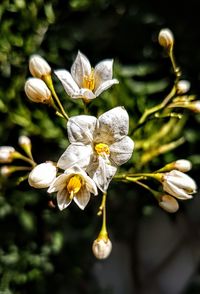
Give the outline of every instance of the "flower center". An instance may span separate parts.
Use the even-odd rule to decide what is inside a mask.
[[[94,90],[95,84],[94,74],[94,70],[92,68],[90,75],[85,75],[83,78],[83,88],[86,88],[92,91]]]
[[[110,150],[108,145],[103,143],[99,143],[95,145],[95,151],[96,151],[98,155],[103,156],[108,155],[110,154]]]
[[[75,175],[71,177],[67,185],[67,189],[70,194],[70,199],[74,199],[73,198],[76,193],[78,193],[82,186],[82,179],[79,175]]]

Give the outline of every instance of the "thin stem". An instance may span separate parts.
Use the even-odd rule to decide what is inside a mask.
[[[36,164],[37,163],[33,162],[35,161],[25,156],[18,152],[16,152],[13,154],[13,158],[18,159],[20,159],[24,161],[29,163],[30,164],[34,167]]]
[[[62,114],[66,119],[67,120],[69,120],[69,117],[65,111],[55,91],[53,84],[52,79],[50,75],[46,75],[48,76],[44,76],[44,80],[48,86],[52,93],[60,109]]]
[[[103,195],[102,199],[102,203],[101,204],[100,209],[103,210],[103,214],[102,225],[101,230],[99,234],[99,237],[107,237],[107,233],[106,220],[106,201],[107,193],[106,191]]]

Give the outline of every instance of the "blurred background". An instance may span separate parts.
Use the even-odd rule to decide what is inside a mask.
[[[32,139],[34,157],[38,163],[48,160],[57,160],[68,144],[65,122],[55,117],[53,111],[45,106],[31,103],[24,94],[24,83],[30,75],[28,71],[28,61],[31,54],[37,53],[43,56],[54,69],[63,68],[69,69],[79,49],[90,59],[92,65],[106,58],[114,58],[114,73],[121,83],[101,96],[92,106],[93,113],[98,114],[118,105],[124,105],[129,113],[132,126],[146,107],[159,103],[173,83],[174,79],[168,59],[156,40],[160,29],[168,27],[173,31],[175,38],[175,59],[182,69],[183,77],[191,82],[190,93],[198,95],[200,91],[200,58],[199,5],[198,1],[119,0],[2,0],[0,6],[0,145],[11,145],[17,147],[19,135],[27,135]],[[50,206],[46,191],[31,189],[25,181],[17,185],[17,175],[12,175],[8,178],[1,177],[0,182],[0,294],[52,293],[87,294],[200,294],[200,201],[198,195],[191,201],[180,203],[180,209],[175,215],[170,215],[160,209],[151,195],[141,188],[131,185],[113,183],[109,190],[108,209],[108,228],[113,244],[113,251],[106,261],[97,261],[91,251],[91,244],[98,234],[101,222],[96,215],[101,200],[92,199],[84,212],[73,205],[61,212],[56,208]],[[176,149],[160,156],[147,163],[144,169],[157,168],[177,158],[186,158],[191,160],[194,167],[190,174],[199,184],[200,162],[199,143],[200,115],[187,114],[187,124],[184,128],[185,143]],[[82,110],[80,103],[69,99],[55,78],[56,91],[64,98],[63,103],[71,115],[79,114]],[[131,164],[140,165],[140,152],[135,152]]]

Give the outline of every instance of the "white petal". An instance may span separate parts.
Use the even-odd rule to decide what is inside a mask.
[[[130,137],[126,136],[123,139],[117,142],[113,143],[110,147],[110,157],[113,162],[118,166],[122,165],[130,159],[132,155],[134,147],[134,143]]]
[[[58,176],[52,183],[47,191],[48,193],[52,193],[58,191],[58,190],[62,190],[66,185],[67,179],[68,179],[68,175],[64,174],[62,174]]]
[[[75,196],[74,199],[75,203],[79,206],[79,208],[83,210],[86,206],[88,203],[90,199],[90,194],[89,190],[88,192],[86,188],[82,188]]]
[[[80,90],[78,86],[74,80],[69,72],[65,70],[58,70],[54,72],[58,78],[61,82],[67,94],[71,97],[78,94]]]
[[[95,140],[97,142],[106,143],[110,144],[120,140],[125,136],[128,134],[129,123],[129,119],[127,111],[122,107],[116,107],[101,115],[98,120],[98,127],[96,131],[96,135]]]
[[[89,165],[93,152],[92,147],[89,145],[80,145],[71,144],[62,155],[59,160],[57,164],[58,167],[65,170],[75,165],[79,165],[81,168],[85,168]]]
[[[94,194],[96,196],[98,194],[97,187],[94,181],[88,176],[84,178],[85,180],[86,189],[90,192]]]
[[[192,195],[189,195],[189,194],[185,192],[185,190],[179,188],[175,185],[174,184],[169,182],[167,183],[166,184],[164,181],[163,186],[164,191],[168,192],[171,195],[179,199],[184,200],[191,199],[192,197]]]
[[[91,90],[85,88],[81,88],[80,90],[79,88],[79,92],[77,92],[72,95],[72,98],[76,99],[80,98],[84,99],[91,100],[97,97],[96,96]]]
[[[75,60],[71,68],[71,73],[73,78],[76,82],[80,88],[82,88],[83,80],[84,76],[87,75],[86,76],[90,75],[91,71],[91,66],[89,61],[86,56],[79,51]]]
[[[197,188],[195,181],[190,177],[184,173],[177,170],[172,170],[171,172],[167,173],[166,173],[165,177],[165,181],[173,184],[182,189],[186,190],[186,192],[195,193]]]
[[[112,69],[113,65],[113,60],[104,60],[100,62],[95,66],[94,72],[95,84],[95,89],[96,89],[104,82],[112,79],[113,71]]]
[[[97,121],[96,117],[92,116],[84,115],[79,115],[70,118],[67,124],[68,138],[71,143],[80,142],[84,144],[88,144],[92,142],[93,140],[93,135],[96,125]]]
[[[90,176],[95,182],[97,186],[102,192],[106,192],[110,182],[115,174],[117,170],[118,169],[114,166],[108,163],[107,160],[100,156],[99,156],[97,161],[89,166],[87,171]]]
[[[111,87],[112,85],[117,84],[120,82],[116,79],[111,79],[113,80],[109,80],[104,82],[100,84],[98,88],[96,88],[95,93],[96,98],[98,96],[104,91]]]
[[[59,191],[58,190],[57,197],[57,203],[60,210],[62,210],[69,206],[69,205],[71,202],[70,197],[69,199],[69,194],[66,188],[63,189]]]

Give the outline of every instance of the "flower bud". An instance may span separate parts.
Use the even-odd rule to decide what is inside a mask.
[[[28,146],[26,145],[30,146],[31,144],[31,143],[30,139],[26,136],[23,135],[19,137],[18,141],[20,146],[26,146],[24,145]]]
[[[0,174],[4,177],[8,177],[12,172],[12,168],[9,167],[11,166],[5,166],[7,165],[3,166],[0,168]]]
[[[177,84],[177,93],[180,94],[184,94],[188,92],[190,88],[190,82],[186,80],[180,80]]]
[[[178,170],[182,172],[186,172],[190,170],[191,170],[192,166],[192,164],[189,160],[181,159],[179,160],[178,160],[174,162],[174,169]]]
[[[30,173],[28,179],[29,185],[35,188],[46,188],[50,186],[50,185],[56,177],[57,170],[55,165],[51,162],[47,162],[37,165]]]
[[[173,46],[174,42],[174,38],[173,34],[170,29],[166,28],[167,29],[162,29],[159,34],[158,38],[159,44],[165,48],[166,49],[171,49]]]
[[[28,98],[32,101],[38,103],[43,103],[45,104],[50,103],[51,99],[51,92],[43,81],[37,78],[31,78],[27,80],[25,84],[25,92]]]
[[[14,157],[15,149],[11,146],[1,146],[0,149],[0,163],[9,163],[13,161]]]
[[[195,182],[192,178],[185,174],[177,170],[173,170],[169,172],[164,174],[162,180],[163,187],[164,191],[165,191],[171,195],[179,199],[185,200],[190,199],[192,198],[192,194],[196,193],[197,187]]]
[[[179,205],[176,199],[173,197],[169,195],[165,194],[166,195],[162,195],[159,200],[159,206],[164,210],[170,213],[174,213],[179,209]]]
[[[200,100],[195,100],[197,101],[194,101],[188,104],[188,109],[196,113],[200,113]]]
[[[106,259],[108,257],[112,250],[112,244],[109,238],[98,237],[96,240],[94,240],[92,247],[93,254],[94,254],[96,258],[101,259]]]
[[[29,65],[29,69],[33,77],[40,78],[44,77],[42,76],[50,75],[51,73],[51,68],[48,63],[47,63],[45,59],[44,59],[39,55],[35,55],[37,54],[30,56]]]

